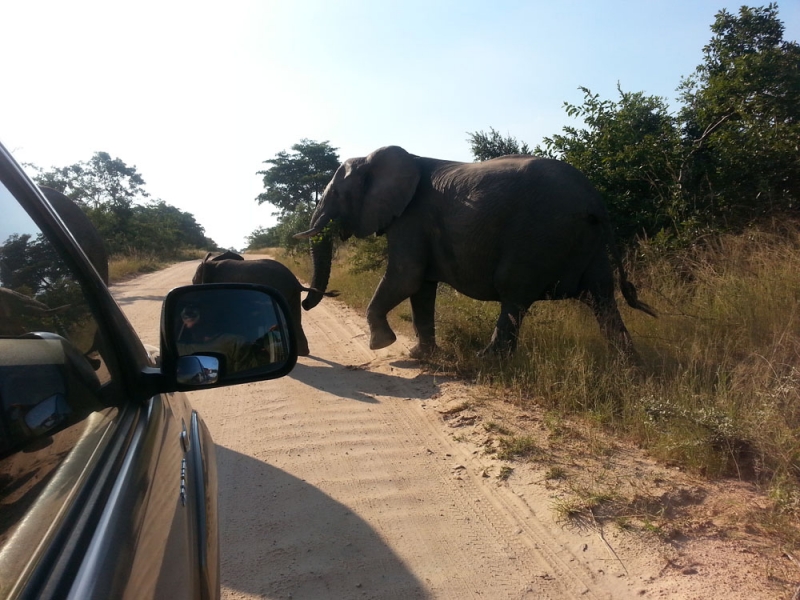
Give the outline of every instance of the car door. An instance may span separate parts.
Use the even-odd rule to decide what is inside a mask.
[[[59,598],[216,598],[219,590],[216,521],[216,475],[213,445],[205,427],[182,393],[157,393],[141,374],[155,365],[64,224],[0,145],[0,202],[4,217],[0,224],[0,597]]]

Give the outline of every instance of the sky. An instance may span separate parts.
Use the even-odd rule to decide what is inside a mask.
[[[4,3],[0,11],[0,50],[4,59],[0,87],[0,141],[19,160],[44,168],[68,166],[103,151],[137,169],[151,195],[192,214],[221,247],[241,249],[254,229],[275,225],[274,206],[257,204],[265,161],[304,139],[329,142],[343,159],[367,154],[384,145],[400,145],[413,154],[471,162],[468,133],[493,129],[534,146],[568,125],[581,125],[566,115],[563,103],[582,104],[581,85],[604,99],[618,100],[617,88],[664,97],[673,111],[678,108],[676,88],[700,63],[716,12],[724,8],[736,14],[742,3],[719,0],[290,0],[158,1],[28,0]],[[786,40],[800,40],[800,1],[778,2]]]

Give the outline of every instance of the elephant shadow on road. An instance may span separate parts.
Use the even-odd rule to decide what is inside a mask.
[[[348,366],[320,358],[311,356],[298,363],[289,376],[312,387],[340,397],[370,403],[378,403],[376,396],[391,396],[404,399],[426,400],[434,396],[438,390],[437,382],[442,382],[442,377],[425,374],[420,374],[413,378],[367,370],[363,368]],[[393,370],[411,367],[409,361],[400,361],[389,366]],[[311,360],[318,364],[308,364]]]
[[[345,506],[306,482],[278,468],[221,446],[216,446],[219,470],[220,530],[223,587],[262,597],[324,598],[333,597],[374,597],[427,598],[424,586],[411,572],[371,526]]]

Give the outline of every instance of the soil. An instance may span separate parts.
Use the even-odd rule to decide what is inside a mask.
[[[370,351],[365,318],[329,298],[302,316],[311,351],[286,378],[189,394],[191,402],[204,418],[217,445],[222,592],[225,599],[274,598],[449,598],[536,599],[586,598],[761,599],[792,598],[800,580],[800,564],[751,523],[770,505],[756,488],[738,481],[710,482],[651,460],[645,453],[576,423],[557,422],[538,410],[520,410],[469,384],[423,371],[407,354],[413,343],[403,338],[385,350]],[[170,288],[190,283],[196,264],[194,260],[114,286],[112,292],[145,342],[157,346],[161,300]],[[501,460],[510,440],[522,440],[524,456]]]

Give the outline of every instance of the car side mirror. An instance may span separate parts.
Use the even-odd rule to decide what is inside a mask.
[[[296,364],[297,350],[291,316],[285,300],[279,292],[266,286],[236,283],[222,283],[185,286],[174,289],[167,295],[163,305],[161,325],[161,373],[174,384],[169,388],[186,391],[277,378],[288,374]]]

